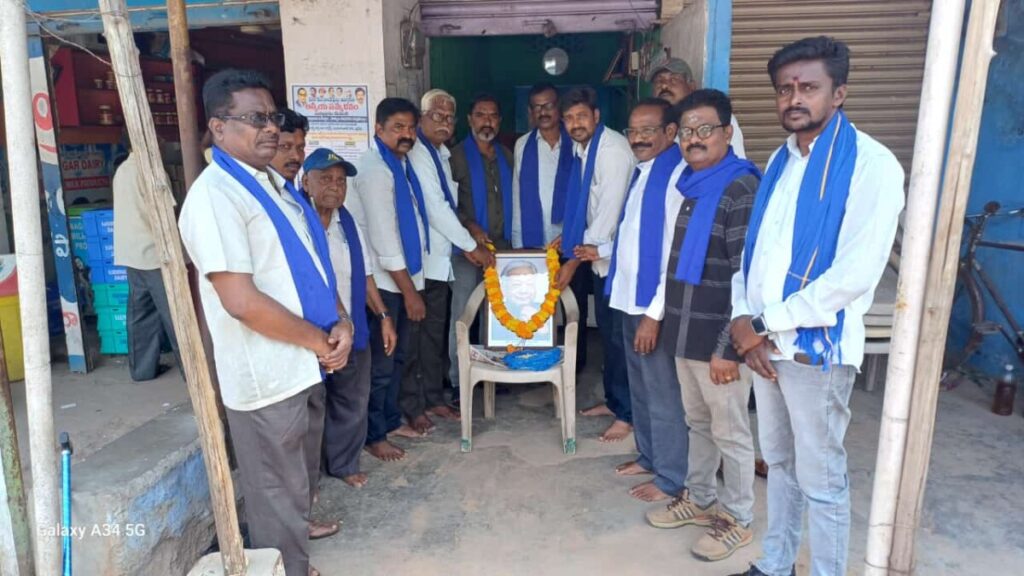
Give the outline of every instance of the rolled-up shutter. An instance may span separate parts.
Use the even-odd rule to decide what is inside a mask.
[[[808,36],[829,35],[848,43],[851,51],[851,65],[846,112],[856,126],[887,145],[897,156],[908,172],[912,155],[926,48],[931,2],[927,0],[733,0],[733,28],[730,67],[730,95],[743,132],[748,156],[763,168],[772,151],[780,145],[786,134],[779,124],[774,96],[766,66],[771,55],[785,44]]]

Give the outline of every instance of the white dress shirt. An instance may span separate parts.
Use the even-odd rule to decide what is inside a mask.
[[[730,123],[733,129],[733,135],[730,143],[736,156],[740,158],[746,158],[745,151],[744,138],[737,119],[735,115],[732,115]],[[681,136],[677,136],[677,144],[680,140]]]
[[[443,143],[438,151],[441,163],[443,174],[438,174],[430,152],[422,141],[418,140],[407,156],[421,184],[430,227],[429,233],[431,250],[424,258],[424,274],[427,279],[446,282],[454,279],[451,261],[452,243],[464,251],[473,251],[477,245],[471,234],[462,225],[456,213],[445,198],[440,178],[446,179],[453,200],[458,206],[458,185],[453,179],[449,160],[452,152]]]
[[[538,158],[538,190],[540,199],[543,222],[545,245],[549,244],[562,233],[562,224],[552,224],[551,217],[555,182],[561,151],[561,136],[554,146],[549,145],[538,130],[536,134]],[[515,167],[513,175],[513,220],[511,236],[513,248],[519,249],[523,248],[521,203],[520,196],[520,171],[522,166],[524,150],[532,131],[520,137],[516,142],[514,151]]]
[[[217,373],[224,404],[229,409],[240,411],[256,410],[288,398],[322,381],[319,362],[315,353],[303,347],[266,337],[250,329],[226,311],[207,275],[218,272],[250,274],[257,289],[299,317],[303,315],[302,307],[279,236],[273,223],[260,203],[246,188],[217,164],[213,163],[206,167],[190,189],[182,207],[179,223],[183,243],[198,271],[201,300],[212,338]],[[252,174],[289,221],[315,264],[322,277],[326,278],[300,205],[287,193],[282,193],[285,181],[279,174],[255,169],[239,161],[240,166]]]
[[[369,252],[374,263],[374,278],[379,289],[395,293],[402,293],[389,272],[407,269],[399,227],[395,201],[395,185],[392,173],[375,147],[371,146],[359,159],[357,168],[358,174],[353,180],[356,199],[345,198],[347,208],[351,199],[353,203],[352,213],[369,237]],[[409,191],[414,210],[424,267],[426,263],[427,238],[410,183]],[[409,272],[416,290],[424,290],[424,269],[414,274]],[[408,159],[402,159],[401,164],[405,167]]]
[[[353,312],[351,298],[353,281],[360,281],[365,282],[365,278],[356,280],[352,278],[352,255],[350,250],[351,246],[339,222],[339,213],[336,209],[332,214],[330,222],[325,231],[328,243],[330,258],[337,282],[337,292],[346,311],[351,315]],[[366,276],[372,276],[374,267],[369,253],[365,236],[357,224],[356,231],[359,238]]]
[[[647,307],[636,305],[637,277],[640,262],[639,257],[642,206],[648,180],[654,163],[653,159],[636,165],[640,172],[638,178],[629,192],[624,209],[625,213],[617,234],[618,243],[616,259],[616,272],[612,284],[609,306],[630,315],[646,315],[655,320],[662,321],[664,314],[666,271],[675,231],[676,220],[684,199],[676,189],[676,184],[686,166],[685,161],[681,162],[673,169],[665,196],[665,217],[661,223],[663,230],[659,283],[654,296]]]
[[[734,275],[732,283],[732,316],[763,314],[773,342],[780,352],[774,359],[792,359],[799,350],[795,345],[797,328],[829,327],[836,325],[838,312],[845,309],[845,319],[840,343],[841,363],[859,367],[863,359],[865,336],[863,317],[872,304],[874,292],[887,263],[904,203],[904,171],[894,155],[884,146],[863,132],[857,131],[857,156],[835,256],[830,268],[802,289],[783,299],[784,285],[791,262],[798,193],[810,157],[802,155],[794,134],[786,140],[789,158],[766,208],[755,246],[749,277],[745,280],[742,270]],[[839,354],[835,354],[833,363],[840,363]]]
[[[614,239],[625,197],[636,161],[628,141],[622,134],[606,128],[603,132],[596,152],[591,150],[591,139],[585,148],[578,143],[574,143],[574,152],[581,160],[585,171],[588,155],[593,152],[597,154],[587,209],[587,226],[583,236],[583,244],[596,245],[601,259],[592,262],[592,269],[599,277],[607,277],[610,265],[610,260]],[[562,247],[568,251],[572,247]]]
[[[141,270],[154,270],[161,268],[161,260],[154,236],[150,227],[149,215],[142,194],[142,189],[136,154],[132,152],[115,173],[112,184],[114,208],[114,264],[121,266],[125,266]],[[172,196],[172,205],[176,203]]]

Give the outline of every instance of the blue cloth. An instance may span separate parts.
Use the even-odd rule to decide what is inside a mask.
[[[520,206],[520,217],[522,232],[523,248],[544,248],[545,244],[543,216],[540,196],[538,146],[538,128],[530,132],[525,145],[519,174]],[[560,223],[564,217],[566,190],[573,163],[572,141],[563,124],[560,128],[561,133],[559,159],[555,177],[552,204],[551,222],[555,224]]]
[[[366,311],[366,269],[361,244],[354,219],[345,207],[340,207],[339,212],[339,223],[348,243],[351,266],[351,309],[348,311],[352,319],[354,327],[354,342],[353,349],[358,350],[365,350],[368,344],[369,334]]]
[[[663,244],[664,236],[664,223],[667,216],[665,212],[665,200],[672,174],[683,158],[679,147],[673,144],[655,158],[643,192],[641,207],[637,275],[637,287],[635,297],[635,305],[643,307],[648,306],[656,293],[661,280]],[[610,295],[617,266],[617,256],[619,233],[615,239],[606,291]],[[629,197],[640,172],[636,172],[628,190],[620,218],[620,229]]]
[[[802,289],[830,267],[835,255],[857,156],[856,131],[840,109],[818,137],[811,153],[799,190],[793,236],[792,259],[784,286],[783,299]],[[779,150],[759,186],[747,231],[743,271],[746,279],[749,275],[750,266],[760,227],[776,184],[788,160],[789,152],[784,144]],[[798,328],[795,345],[810,357],[813,363],[822,363],[827,371],[836,352],[841,363],[840,341],[845,315],[842,310],[837,313],[836,324],[830,327]]]
[[[697,171],[690,166],[686,167],[676,185],[677,190],[686,198],[695,200],[696,204],[688,222],[686,231],[681,247],[675,278],[691,285],[700,285],[709,242],[718,206],[726,188],[738,178],[750,174],[760,178],[761,174],[755,165],[748,160],[737,157],[730,145],[726,155],[719,163],[705,169]]]
[[[301,304],[304,319],[328,333],[338,321],[336,280],[329,256],[329,249],[323,226],[317,214],[291,183],[286,182],[285,190],[301,206],[307,227],[326,279],[321,274],[299,236],[284,213],[251,173],[218,147],[213,146],[213,160],[245,188],[259,202],[272,222],[277,233]]]
[[[471,134],[463,143],[471,180],[472,193],[475,221],[485,232],[489,230],[488,205],[488,189],[484,169],[484,161],[474,136]],[[513,213],[512,192],[512,170],[497,143],[494,143],[499,172],[503,211],[503,216],[506,221],[510,221]],[[511,226],[506,222],[503,228],[503,236],[506,241],[511,242]]]
[[[566,197],[562,246],[563,253],[570,259],[574,259],[573,249],[582,243],[587,224],[587,216],[589,197],[599,149],[600,140],[604,130],[604,124],[597,127],[589,145],[588,159],[585,168],[578,156],[574,156],[573,166],[569,178]]]
[[[447,178],[442,165],[440,156],[437,150],[431,142],[426,138],[421,129],[417,128],[417,133],[420,144],[428,150],[433,161],[444,196],[453,211],[458,207],[450,189]]]
[[[395,203],[400,235],[407,270],[413,276],[422,270],[423,249],[416,220],[417,210],[422,223],[426,245],[425,251],[429,254],[429,222],[421,186],[410,162],[404,168],[401,162],[379,138],[375,136],[378,151],[392,173],[395,189]],[[415,197],[416,207],[412,204]]]

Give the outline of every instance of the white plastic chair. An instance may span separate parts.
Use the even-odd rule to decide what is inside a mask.
[[[544,371],[531,371],[517,370],[471,361],[469,330],[484,299],[484,286],[481,282],[472,293],[462,314],[456,323],[457,347],[460,382],[460,406],[462,431],[461,452],[470,452],[472,447],[473,390],[478,383],[484,382],[484,419],[494,419],[495,383],[511,384],[522,383],[551,382],[553,386],[555,411],[561,422],[563,451],[567,454],[574,454],[576,450],[575,427],[575,379],[579,313],[577,302],[571,289],[567,288],[559,294],[565,320],[564,345],[558,347],[564,352],[560,363]]]

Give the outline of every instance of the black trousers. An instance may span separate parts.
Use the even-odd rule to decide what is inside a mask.
[[[169,342],[173,351],[178,355],[178,348],[163,281],[160,269],[150,270],[138,270],[130,267],[126,269],[129,288],[129,298],[127,310],[127,327],[129,347],[128,360],[131,378],[135,381],[151,380],[157,377],[162,345],[165,339]]]
[[[403,415],[410,420],[423,414],[427,409],[443,405],[445,401],[443,389],[447,355],[445,337],[449,288],[447,283],[426,279],[425,288],[421,293],[426,306],[426,315],[423,321],[418,323],[411,323],[410,338],[418,340],[419,360],[418,365],[409,377],[403,378],[400,399],[400,404]]]
[[[365,442],[368,423],[368,407],[370,392],[371,352],[368,348],[360,351],[352,351],[347,365],[340,371],[327,375],[325,381],[326,397],[324,433],[322,449],[324,468],[329,475],[339,478],[359,473],[359,457]]]

